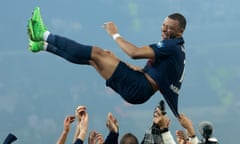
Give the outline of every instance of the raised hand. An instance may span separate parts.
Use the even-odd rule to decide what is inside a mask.
[[[119,127],[118,121],[117,120],[113,115],[113,114],[109,112],[107,118],[107,120],[106,125],[109,130],[113,132],[118,133]]]

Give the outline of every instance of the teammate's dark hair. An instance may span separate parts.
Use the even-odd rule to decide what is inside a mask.
[[[120,144],[138,144],[138,140],[136,136],[131,133],[125,133],[127,134],[123,135],[120,141]]]

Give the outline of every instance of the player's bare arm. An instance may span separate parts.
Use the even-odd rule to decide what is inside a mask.
[[[108,23],[104,23],[104,28],[110,36],[114,37],[113,38],[122,50],[130,57],[134,59],[148,58],[152,58],[154,57],[154,53],[152,49],[148,46],[138,47],[135,45],[131,43],[126,40],[118,33],[118,29],[116,25],[112,22],[106,22]]]

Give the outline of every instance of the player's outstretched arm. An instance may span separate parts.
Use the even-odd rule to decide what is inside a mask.
[[[107,32],[116,42],[123,51],[130,57],[134,59],[147,58],[152,58],[154,57],[154,53],[152,49],[148,46],[145,46],[140,48],[124,39],[118,32],[118,29],[116,25],[112,22],[105,22],[103,26]]]
[[[62,133],[59,138],[57,142],[57,144],[65,144],[67,138],[68,132],[69,134],[71,124],[74,122],[75,118],[75,116],[67,116],[64,121],[64,127]]]

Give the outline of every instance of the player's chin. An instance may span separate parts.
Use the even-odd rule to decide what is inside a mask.
[[[162,40],[166,40],[168,38],[164,35],[162,35],[161,38]]]

